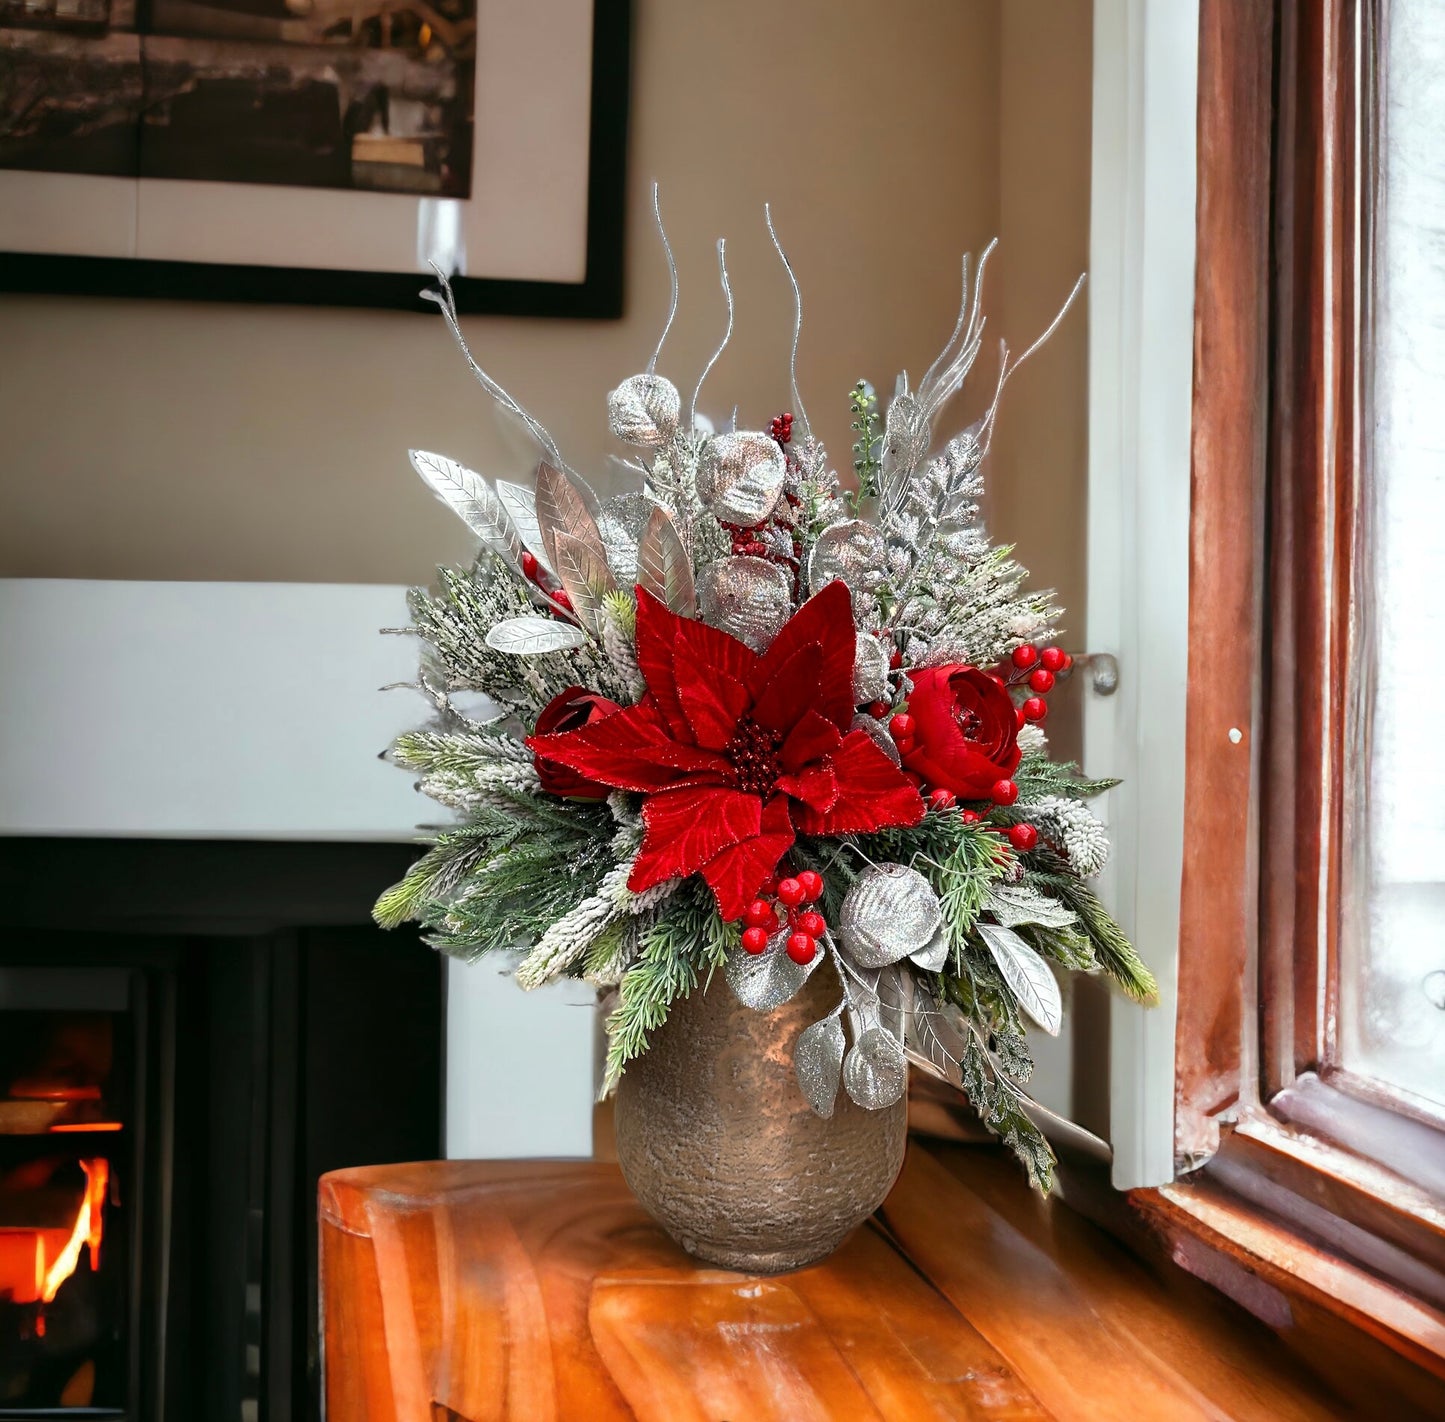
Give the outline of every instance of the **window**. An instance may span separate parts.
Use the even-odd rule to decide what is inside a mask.
[[[1174,1254],[1214,1279],[1264,1280],[1300,1302],[1296,1320],[1324,1311],[1445,1377],[1445,810],[1445,655],[1445,596],[1435,588],[1445,570],[1445,167],[1445,8],[1436,0],[1201,0],[1196,303],[1185,859],[1181,905],[1175,1130],[1177,1180],[1142,1204],[1180,1244]],[[1236,1296],[1260,1305],[1256,1282]]]

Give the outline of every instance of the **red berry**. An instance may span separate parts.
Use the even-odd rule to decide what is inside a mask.
[[[1000,805],[1011,805],[1017,801],[1019,792],[1016,783],[1010,779],[1005,778],[996,782],[991,791],[991,800]]]
[[[1065,651],[1062,667],[1065,671],[1071,670],[1074,664],[1074,657]]]
[[[1025,699],[1020,708],[1021,713],[1026,720],[1036,722],[1044,720],[1047,716],[1048,706],[1042,697],[1034,696]]]
[[[980,815],[976,812],[969,809],[964,809],[961,814],[961,819],[964,824],[975,824],[980,822]]]
[[[1021,730],[1026,723],[1027,719],[1023,706],[1015,707],[1015,713],[1016,729]]]
[[[1038,840],[1038,831],[1033,825],[1026,823],[1020,823],[1012,826],[1008,831],[1008,837],[1014,848],[1020,851],[1027,851],[1033,849]]]
[[[1008,684],[1003,677],[1000,676],[995,672],[990,671],[985,674],[999,686],[1006,688]]]
[[[814,939],[804,932],[794,932],[788,938],[786,948],[788,956],[795,962],[801,965],[806,965],[812,961],[816,953],[816,945]]]
[[[809,910],[799,914],[794,924],[796,930],[807,935],[815,940],[821,937],[826,930],[827,925],[823,915],[815,910]]]
[[[1020,670],[1026,670],[1032,667],[1039,659],[1039,653],[1034,646],[1027,644],[1018,647],[1011,653],[1011,661],[1014,667]]]
[[[1064,667],[1066,655],[1062,649],[1056,646],[1048,646],[1040,653],[1040,664],[1044,669],[1056,673]]]
[[[889,663],[890,669],[897,670],[902,666],[903,660],[903,653],[896,649],[890,654]]]
[[[762,927],[767,925],[774,915],[771,905],[764,900],[760,898],[751,902],[744,912],[743,918],[745,923],[751,927]]]
[[[895,741],[911,740],[914,734],[916,722],[913,716],[906,713],[899,713],[892,716],[889,723],[890,733]]]
[[[769,940],[768,930],[760,926],[752,926],[743,931],[741,941],[745,951],[753,955],[761,954],[767,947]]]
[[[1032,672],[1028,679],[1028,684],[1036,693],[1047,693],[1052,689],[1055,683],[1054,672],[1041,668]]]
[[[760,887],[759,893],[764,896],[770,896],[775,895],[780,876],[775,873],[768,876]]]
[[[565,589],[559,589],[551,595],[554,601],[558,606],[567,611],[572,611],[572,603],[570,597]]]
[[[808,902],[814,902],[821,896],[824,886],[824,882],[821,875],[811,870],[801,871],[796,877],[803,891],[803,901]]]
[[[778,885],[777,892],[779,900],[786,906],[790,908],[796,907],[803,902],[805,896],[803,887],[797,878],[789,877],[781,880]]]
[[[523,550],[521,557],[521,566],[524,576],[531,580],[535,580],[539,569],[539,562],[535,555],[528,551]]]
[[[888,703],[884,701],[878,700],[869,704],[869,713],[875,719],[881,720],[883,716],[887,714],[889,709]]]
[[[936,810],[945,811],[953,808],[956,803],[956,797],[953,791],[946,788],[936,788],[930,792],[928,797],[930,805]]]

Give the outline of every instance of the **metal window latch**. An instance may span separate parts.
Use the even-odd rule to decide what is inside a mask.
[[[1116,657],[1109,653],[1074,653],[1072,671],[1088,669],[1091,688],[1097,696],[1110,696],[1116,692],[1119,682],[1119,667]]]

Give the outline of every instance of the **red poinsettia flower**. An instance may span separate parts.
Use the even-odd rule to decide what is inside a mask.
[[[837,835],[917,824],[925,811],[918,790],[864,731],[852,731],[855,636],[847,585],[833,581],[790,618],[763,656],[722,631],[676,614],[638,587],[637,656],[648,691],[639,703],[577,730],[527,739],[533,754],[566,766],[594,782],[642,794],[643,843],[628,882],[635,892],[699,871],[711,887],[725,920],[739,917],[794,842],[795,834]]]

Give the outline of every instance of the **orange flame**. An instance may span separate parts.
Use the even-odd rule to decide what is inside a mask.
[[[76,1270],[82,1247],[88,1247],[92,1272],[99,1268],[99,1252],[103,1231],[103,1207],[109,1172],[108,1162],[104,1159],[80,1162],[88,1183],[69,1239],[46,1271],[39,1292],[41,1302],[47,1303],[53,1301],[60,1287]]]
[[[91,1271],[99,1268],[99,1252],[103,1234],[103,1210],[109,1178],[109,1165],[106,1159],[80,1161],[87,1183],[71,1230],[0,1228],[0,1293],[9,1293],[15,1303],[52,1302],[63,1284],[76,1271],[83,1248],[89,1250]]]

